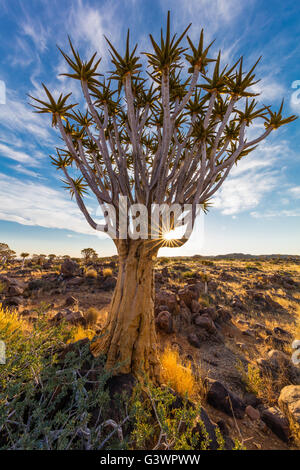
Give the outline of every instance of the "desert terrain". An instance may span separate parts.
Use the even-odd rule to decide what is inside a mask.
[[[271,449],[295,449],[299,447],[300,367],[292,361],[294,340],[300,339],[300,258],[295,256],[254,257],[239,255],[230,255],[221,257],[158,258],[155,271],[155,318],[159,349],[163,368],[161,383],[150,386],[162,390],[169,390],[176,398],[177,407],[182,411],[186,398],[191,408],[201,407],[200,416],[210,437],[205,448],[236,448],[260,450]],[[109,314],[109,305],[116,282],[118,268],[116,258],[102,258],[89,262],[79,259],[42,257],[33,259],[9,262],[0,269],[1,339],[7,341],[14,331],[21,328],[24,341],[30,343],[34,329],[42,321],[48,333],[61,325],[70,335],[60,340],[59,351],[80,351],[81,345],[88,345],[96,335],[100,335]],[[110,378],[109,390],[111,413],[104,422],[112,421],[102,435],[103,448],[117,448],[121,445],[128,448],[193,448],[194,422],[191,434],[186,431],[185,444],[177,437],[172,440],[164,435],[155,402],[169,406],[162,396],[151,398],[147,418],[142,418],[138,406],[144,400],[136,399],[133,417],[126,420],[117,412],[113,396],[127,391],[130,398],[136,394],[134,377]],[[9,398],[2,392],[2,405],[4,397],[13,404],[10,419],[2,417],[0,424],[5,431],[0,440],[1,448],[36,448],[36,442],[17,441],[28,425],[24,413],[20,413],[21,424],[13,424],[14,407],[25,399],[13,389]],[[13,369],[13,353],[7,344],[8,366],[0,366],[0,377],[6,372],[16,388],[19,379],[24,384],[32,381],[43,390],[43,367],[34,365],[26,378]],[[86,448],[79,431],[69,448]],[[55,421],[57,414],[67,406],[63,401],[53,412],[51,419]],[[57,438],[50,445],[47,438],[41,448],[57,448]],[[18,343],[17,350],[21,353],[26,346]],[[87,359],[86,370],[93,368]],[[172,404],[171,409],[169,419],[174,419]],[[105,441],[111,430],[113,436]],[[148,425],[152,432],[145,431]]]

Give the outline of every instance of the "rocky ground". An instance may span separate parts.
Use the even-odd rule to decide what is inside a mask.
[[[300,339],[300,262],[298,258],[245,260],[241,259],[204,259],[200,257],[187,258],[159,258],[156,268],[156,297],[155,312],[159,346],[162,350],[168,345],[178,350],[183,362],[189,361],[196,373],[200,372],[205,388],[205,408],[212,422],[217,422],[224,435],[240,439],[248,449],[285,449],[296,448],[300,433],[300,366],[292,363],[292,344],[295,339]],[[38,265],[28,261],[23,268],[18,261],[0,271],[0,301],[5,308],[16,309],[29,323],[34,322],[41,311],[45,312],[50,322],[58,322],[63,319],[72,325],[79,325],[99,333],[107,317],[110,299],[116,282],[117,266],[115,259],[107,259],[85,266],[66,258],[63,262],[53,261]]]

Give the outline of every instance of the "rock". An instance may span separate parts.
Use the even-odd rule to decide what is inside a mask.
[[[289,420],[291,422],[294,433],[300,441],[300,385],[288,385],[282,389],[278,400],[278,404],[285,415]]]
[[[8,295],[13,297],[22,295],[24,290],[20,287],[16,285],[10,285],[8,289]]]
[[[206,379],[205,383],[207,387],[207,401],[211,406],[224,412],[230,416],[234,416],[239,419],[241,419],[244,417],[245,409],[245,404],[237,395],[232,392],[228,391],[224,385],[220,382],[216,380],[212,379]]]
[[[254,338],[255,338],[256,334],[255,336],[255,331],[251,329],[246,329],[248,330],[242,331],[242,335],[248,336]]]
[[[216,310],[212,307],[202,307],[200,311],[201,315],[204,315],[209,317],[214,321],[218,319],[218,311]]]
[[[66,321],[70,323],[75,325],[76,324],[86,325],[86,320],[82,312],[78,310],[79,311],[74,312],[72,311],[65,316],[64,319]]]
[[[19,297],[8,297],[10,298],[6,298],[2,303],[3,308],[18,307],[22,304],[23,299]]]
[[[286,330],[280,327],[275,327],[273,330],[273,331],[275,334],[276,335],[283,336],[289,339],[292,339],[292,335]]]
[[[231,304],[234,310],[244,311],[245,309],[245,307],[243,303],[238,296],[234,296],[232,303],[233,304]]]
[[[250,405],[248,405],[245,410],[246,413],[250,419],[254,421],[260,419],[260,412],[254,408]]]
[[[80,270],[78,263],[69,259],[65,259],[61,266],[61,273],[63,274],[64,278],[67,278],[75,276],[79,273],[79,268]]]
[[[155,303],[156,307],[158,307],[161,305],[163,305],[167,307],[167,311],[171,312],[172,313],[176,312],[178,310],[177,299],[175,294],[171,292],[162,290],[161,290],[156,294]]]
[[[31,290],[37,290],[43,287],[44,285],[44,284],[43,280],[39,279],[35,279],[37,280],[31,280],[28,285],[28,289]]]
[[[73,306],[78,305],[78,301],[75,297],[71,296],[68,296],[65,301],[65,307],[75,307]]]
[[[106,291],[112,290],[115,288],[117,281],[117,279],[116,278],[112,276],[107,276],[101,284],[101,289],[105,290]]]
[[[290,346],[290,341],[279,338],[273,335],[270,335],[265,338],[265,343],[269,345],[274,349],[279,349],[277,350],[285,351],[286,348]]]
[[[212,334],[216,332],[216,328],[214,323],[213,320],[209,317],[205,315],[198,315],[193,318],[194,322],[197,327],[205,329],[207,331]]]
[[[75,324],[80,324],[84,326],[86,325],[86,320],[82,312],[80,311],[75,311],[75,312],[69,309],[65,309],[57,313],[52,319],[52,321],[57,322],[59,322],[63,320],[72,324],[77,325]]]
[[[191,303],[191,309],[192,313],[199,313],[201,309],[201,306],[199,302],[193,299]]]
[[[262,412],[261,418],[265,423],[279,438],[285,442],[288,442],[289,438],[289,426],[288,419],[284,415],[279,408],[275,407],[270,408],[266,409]]]
[[[255,408],[263,403],[262,402],[254,393],[246,392],[243,398],[244,403],[247,405],[251,405],[251,407]]]
[[[156,324],[158,328],[168,334],[172,333],[173,329],[173,323],[171,314],[167,311],[161,311],[158,315],[155,321]]]
[[[218,322],[221,323],[228,323],[231,321],[232,317],[232,316],[229,310],[221,306],[218,306],[217,308],[217,312]]]
[[[189,308],[192,308],[192,302],[193,300],[198,301],[201,291],[200,287],[196,284],[192,284],[186,286],[178,291],[178,295],[180,300],[184,302]]]
[[[207,450],[218,450],[220,445],[218,441],[216,432],[218,425],[212,421],[207,412],[202,406],[199,414],[199,418],[202,424],[202,425],[198,422],[192,431],[192,434],[198,434],[200,438],[200,444],[198,448],[199,450],[203,448],[203,444],[207,439]],[[231,450],[234,446],[234,442],[230,438],[227,433],[223,433],[221,427],[219,427],[219,430],[223,436],[224,440],[224,446],[226,450]]]
[[[188,342],[193,346],[197,348],[200,348],[201,346],[201,342],[198,337],[195,333],[190,333],[187,337]]]

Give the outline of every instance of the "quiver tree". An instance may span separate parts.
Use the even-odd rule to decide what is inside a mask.
[[[87,264],[93,261],[96,261],[98,257],[97,253],[96,252],[93,248],[86,248],[82,250],[81,249],[81,253],[84,260],[84,263]]]
[[[20,253],[22,254],[20,255],[22,259],[22,268],[23,270],[25,264],[25,260],[28,256],[29,257],[30,254],[25,252],[22,252],[24,253]]]
[[[221,53],[215,59],[209,58],[210,45],[204,46],[203,30],[196,46],[187,34],[189,27],[178,37],[170,34],[170,15],[168,14],[166,31],[157,42],[150,34],[151,50],[142,56],[137,55],[137,45],[131,50],[128,31],[124,55],[118,52],[107,38],[113,69],[105,79],[98,71],[100,60],[96,60],[96,53],[87,61],[83,61],[70,41],[71,55],[61,52],[71,70],[63,75],[80,82],[87,109],[84,113],[76,109],[76,104],[69,103],[70,93],[55,100],[44,84],[47,101],[34,98],[37,113],[51,113],[53,126],[59,130],[65,146],[57,149],[57,154],[51,161],[64,175],[65,186],[74,198],[87,221],[95,230],[105,231],[113,237],[119,255],[119,273],[104,336],[94,343],[93,353],[106,353],[108,367],[120,363],[119,371],[123,373],[145,371],[155,378],[157,371],[156,336],[154,322],[154,293],[153,270],[159,247],[183,244],[187,239],[186,235],[172,243],[164,240],[164,232],[175,228],[183,222],[179,218],[171,217],[169,224],[165,227],[160,216],[156,238],[149,238],[152,222],[148,216],[147,238],[140,233],[140,238],[135,239],[122,235],[118,216],[120,212],[134,223],[139,218],[135,204],[143,204],[150,215],[154,204],[180,205],[191,204],[193,227],[199,203],[205,211],[211,198],[221,186],[235,164],[249,153],[275,129],[294,120],[295,116],[282,118],[283,103],[276,113],[267,106],[259,107],[251,87],[257,83],[254,71],[257,63],[245,73],[242,58],[231,66],[221,66]],[[87,192],[94,195],[98,203],[106,213],[105,224],[96,224],[83,199]],[[250,141],[247,137],[247,131],[256,120],[264,121],[265,131]],[[141,56],[148,62],[148,72],[142,72]],[[127,208],[120,208],[119,196],[127,198]],[[116,220],[111,221],[111,206],[116,211]],[[181,44],[186,40],[186,47]]]
[[[5,243],[0,243],[0,265],[2,265],[4,266],[6,262],[11,260],[16,256],[16,252],[10,249],[10,247]]]

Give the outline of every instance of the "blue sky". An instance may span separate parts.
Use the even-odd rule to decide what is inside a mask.
[[[220,47],[223,52],[223,61],[231,63],[244,54],[246,64],[251,65],[262,54],[262,60],[257,69],[257,76],[263,80],[255,88],[262,93],[259,99],[263,103],[278,106],[284,96],[286,114],[300,113],[300,5],[298,1],[264,0],[154,0],[59,0],[0,0],[0,79],[6,83],[6,104],[0,104],[0,242],[6,242],[17,252],[70,254],[79,255],[81,249],[90,246],[103,256],[115,253],[113,244],[90,229],[75,204],[63,189],[60,177],[50,163],[49,156],[60,142],[58,134],[51,128],[49,117],[33,114],[26,95],[42,96],[40,84],[43,80],[52,91],[72,91],[76,102],[82,103],[79,87],[73,81],[57,75],[67,70],[56,44],[66,50],[68,33],[83,56],[88,58],[96,49],[102,57],[101,72],[111,70],[104,34],[121,47],[129,26],[134,40],[140,44],[139,50],[144,51],[149,45],[148,33],[158,36],[161,25],[165,23],[167,9],[171,10],[173,28],[180,31],[192,21],[190,34],[195,40],[203,26],[207,41],[216,39],[212,52],[216,54]],[[215,254],[232,252],[300,254],[300,120],[273,133],[259,148],[237,166],[216,196],[213,207],[203,220],[201,230],[195,233],[189,245],[164,254]],[[91,200],[91,210],[96,210]]]

